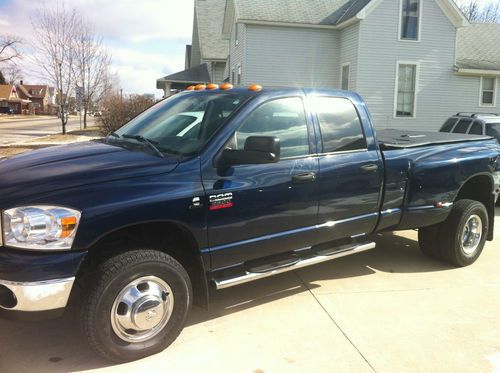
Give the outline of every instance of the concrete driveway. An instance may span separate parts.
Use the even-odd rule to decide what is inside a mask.
[[[164,352],[140,361],[121,365],[111,365],[92,354],[84,345],[71,318],[43,323],[27,324],[0,321],[0,372],[59,372],[99,370],[103,372],[246,372],[251,373],[274,372],[415,372],[500,372],[500,218],[497,217],[496,241],[488,243],[480,259],[470,267],[458,269],[427,259],[420,254],[416,240],[416,232],[410,231],[395,235],[388,234],[378,237],[378,245],[375,250],[215,293],[211,311],[194,308],[188,325],[177,341]]]

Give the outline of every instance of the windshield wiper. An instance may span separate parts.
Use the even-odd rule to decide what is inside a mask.
[[[123,134],[121,137],[129,139],[133,139],[138,141],[149,146],[154,152],[162,158],[164,158],[164,154],[160,151],[156,145],[158,145],[158,143],[154,141],[144,137],[141,135],[137,135]],[[115,134],[118,136],[120,135]]]
[[[117,138],[121,138],[121,136],[115,132],[111,132],[108,134],[108,138],[110,136]]]

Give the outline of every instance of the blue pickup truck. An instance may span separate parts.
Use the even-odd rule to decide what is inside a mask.
[[[48,148],[0,161],[0,209],[1,213],[0,258],[0,310],[3,318],[34,319],[60,316],[68,306],[76,303],[83,334],[93,349],[107,359],[118,361],[132,360],[161,351],[174,341],[184,327],[192,303],[208,306],[210,289],[218,290],[374,248],[373,233],[418,228],[420,246],[424,254],[459,267],[472,264],[479,256],[487,240],[493,240],[494,207],[500,185],[498,176],[500,149],[497,141],[487,136],[386,130],[375,132],[367,107],[357,94],[339,90],[234,88],[227,84],[220,86],[200,86],[160,102],[103,139],[84,143]]]

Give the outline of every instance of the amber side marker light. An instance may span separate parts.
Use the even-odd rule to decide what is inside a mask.
[[[220,85],[211,83],[207,85],[206,88],[208,90],[214,90],[219,88],[219,86]]]
[[[253,91],[259,91],[263,89],[261,85],[257,84],[253,84],[248,87],[248,90]]]
[[[193,85],[189,86],[185,89],[188,91],[192,91],[195,90],[195,86]]]
[[[223,83],[220,87],[221,90],[228,90],[233,88],[233,85],[229,83]]]
[[[76,217],[66,217],[61,219],[61,227],[62,229],[61,234],[61,238],[65,238],[69,236],[73,231],[76,227],[77,221]]]

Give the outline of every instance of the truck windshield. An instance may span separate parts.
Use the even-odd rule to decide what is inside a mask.
[[[146,145],[153,146],[160,152],[174,154],[183,156],[192,155],[198,152],[210,138],[224,123],[231,114],[240,107],[250,98],[250,94],[234,92],[194,92],[196,93],[178,94],[155,105],[130,121],[114,133],[112,137],[126,141],[131,139],[139,141]]]

